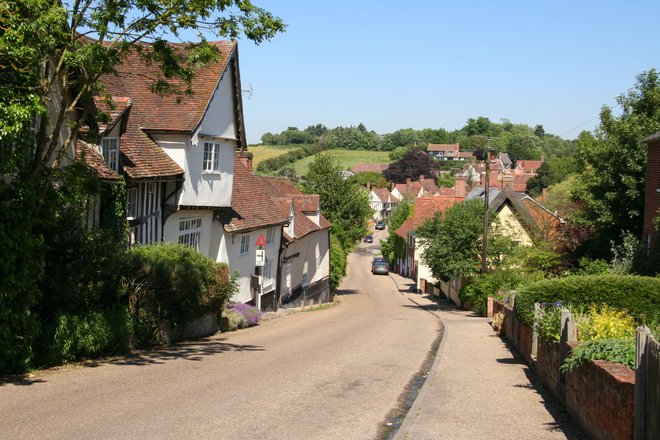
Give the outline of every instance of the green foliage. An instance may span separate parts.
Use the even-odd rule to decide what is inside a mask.
[[[323,137],[323,144],[325,148],[341,148],[351,150],[382,150],[382,142],[378,134],[372,131],[368,131],[361,123],[358,127],[337,127],[327,132]]]
[[[348,179],[349,183],[358,185],[364,187],[369,183],[372,188],[384,188],[388,187],[388,183],[384,177],[381,172],[361,172],[352,176]]]
[[[330,287],[332,292],[336,291],[346,273],[347,256],[338,238],[334,234],[330,234],[330,258],[329,262],[330,270]]]
[[[540,168],[537,171],[537,175],[530,179],[527,183],[527,191],[533,196],[537,196],[542,193],[542,189],[547,188],[566,179],[566,178],[579,172],[580,170],[580,163],[575,157],[567,156],[562,157],[554,157],[544,161]]]
[[[561,313],[562,307],[561,303],[556,304],[542,305],[539,310],[534,324],[538,332],[539,338],[548,341],[559,341],[561,334]]]
[[[264,160],[257,165],[256,171],[262,173],[273,172],[288,166],[301,159],[318,153],[321,149],[317,146],[311,145],[304,145],[299,148],[294,149],[284,154],[268,159]]]
[[[581,257],[578,263],[578,268],[571,271],[571,275],[596,275],[610,273],[610,267],[606,260],[598,259],[590,259],[586,257]]]
[[[524,271],[529,271],[533,272],[540,271],[546,274],[558,274],[561,270],[562,260],[561,255],[554,251],[551,247],[546,244],[537,244],[539,245],[529,247],[527,246],[520,246],[516,247],[508,261],[513,264],[519,266]]]
[[[449,207],[444,213],[426,221],[416,229],[416,234],[425,248],[421,259],[431,270],[434,278],[444,280],[464,278],[472,276],[479,272],[481,265],[481,254],[483,235],[483,226],[484,204],[480,199],[473,199]],[[489,248],[493,245],[497,236],[496,229],[496,215],[492,210],[489,214],[490,219]],[[496,255],[493,251],[488,255]]]
[[[50,325],[43,329],[48,337],[42,339],[43,348],[41,347],[39,360],[41,365],[55,365],[82,359],[97,357],[103,354],[115,354],[127,352],[132,331],[132,324],[130,315],[126,308],[119,308],[102,313],[91,311],[81,315],[65,313],[59,313]]]
[[[443,188],[450,188],[454,187],[454,180],[455,180],[453,176],[449,174],[440,174],[437,179],[437,186]]]
[[[575,275],[538,281],[521,287],[518,291],[515,304],[516,313],[524,323],[531,325],[533,321],[533,307],[535,302],[548,303],[559,301],[565,304],[570,303],[576,306],[585,306],[595,303],[627,310],[640,323],[652,321],[660,317],[660,278],[645,277],[628,275],[624,276],[610,274],[600,275],[579,276]]]
[[[582,343],[573,349],[570,355],[565,361],[559,369],[563,372],[569,372],[574,370],[588,360],[604,360],[623,364],[633,369],[635,368],[636,352],[636,343],[634,338],[628,339],[615,339],[593,340]]]
[[[400,201],[387,219],[388,231],[388,236],[385,240],[381,241],[381,251],[383,255],[391,264],[403,256],[405,249],[405,240],[396,234],[396,230],[409,218],[412,216],[414,203],[410,198],[405,198]]]
[[[463,302],[472,304],[472,309],[482,315],[486,315],[487,301],[488,296],[494,296],[501,291],[507,291],[518,288],[521,285],[535,281],[543,278],[543,274],[538,272],[534,273],[526,273],[513,269],[505,269],[495,271],[487,274],[476,276],[466,285],[460,290],[459,295]]]
[[[427,153],[417,147],[404,154],[401,159],[390,164],[387,170],[384,171],[383,174],[387,180],[396,183],[405,183],[408,178],[414,181],[419,180],[420,175],[424,175],[428,176],[432,174],[432,171],[435,167],[435,161],[429,157]]]
[[[343,249],[350,249],[367,233],[367,221],[373,213],[369,204],[367,191],[362,189],[341,177],[339,165],[327,155],[319,152],[315,157],[314,161],[310,166],[309,171],[302,185],[302,191],[308,194],[318,194],[320,198],[320,206],[321,212],[333,225],[333,231],[342,244]]]
[[[224,332],[229,332],[238,330],[240,328],[243,321],[243,316],[239,312],[232,309],[226,308],[223,312],[223,317],[225,318],[224,323],[221,329]]]
[[[129,251],[124,272],[124,283],[129,296],[129,303],[135,326],[135,332],[139,342],[148,344],[161,342],[159,331],[162,324],[168,324],[176,327],[184,325],[208,312],[220,312],[234,290],[233,281],[230,277],[227,264],[215,262],[189,247],[169,243],[165,244],[136,246]]]
[[[620,231],[627,230],[636,236],[641,235],[644,200],[644,187],[646,168],[646,146],[640,143],[641,139],[660,130],[660,76],[655,69],[638,75],[634,88],[616,98],[617,102],[622,111],[620,116],[615,116],[611,108],[604,106],[600,115],[600,124],[593,137],[585,135],[578,140],[578,149],[580,157],[584,163],[584,170],[579,177],[580,186],[575,191],[575,197],[585,202],[589,219],[596,228],[601,245],[611,240],[621,241]]]
[[[586,341],[596,339],[614,339],[633,338],[635,335],[636,325],[633,317],[623,310],[620,310],[614,307],[610,307],[606,304],[601,305],[591,304],[586,314],[586,319],[580,320],[578,324],[578,336],[580,341]]]

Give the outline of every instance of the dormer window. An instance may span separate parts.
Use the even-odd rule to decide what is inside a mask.
[[[203,171],[207,173],[219,173],[220,169],[220,143],[206,142],[205,141],[204,146]]]
[[[104,159],[109,168],[115,171],[118,171],[119,158],[119,138],[116,137],[112,138],[102,138],[102,150]]]

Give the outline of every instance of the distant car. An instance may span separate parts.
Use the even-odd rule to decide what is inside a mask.
[[[389,265],[384,261],[374,261],[372,264],[372,274],[388,275],[389,273]]]
[[[385,258],[381,257],[374,257],[372,260],[372,265],[377,262],[386,262]]]
[[[372,235],[368,235],[364,237],[364,242],[367,243],[373,243],[373,237]]]
[[[384,230],[386,226],[385,222],[382,220],[381,220],[376,223],[375,228],[377,230]]]

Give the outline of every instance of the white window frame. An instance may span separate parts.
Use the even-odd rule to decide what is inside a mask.
[[[127,219],[130,220],[137,218],[138,214],[138,192],[137,188],[127,188]]]
[[[202,225],[202,217],[194,217],[192,218],[183,218],[179,220],[179,230],[178,243],[183,244],[199,251],[199,246],[201,237]]]
[[[204,142],[203,157],[203,172],[209,174],[220,174],[220,154],[221,144],[216,142]]]
[[[266,258],[266,260],[265,264],[263,268],[263,285],[264,287],[268,287],[272,286],[273,282],[272,273],[272,261],[268,258]]]
[[[119,163],[119,152],[120,142],[118,137],[106,137],[101,140],[102,146],[102,151],[104,159],[109,168],[117,172]]]
[[[245,234],[241,236],[240,255],[243,256],[248,254],[250,249],[250,234]]]
[[[267,229],[266,240],[267,245],[271,244],[273,242],[275,234],[275,229],[274,227],[270,227]]]

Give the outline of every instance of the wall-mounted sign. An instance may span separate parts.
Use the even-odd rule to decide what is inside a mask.
[[[260,249],[256,249],[256,258],[255,265],[258,266],[265,266],[266,261],[266,257],[265,250]]]

